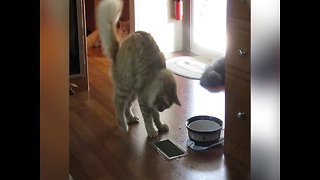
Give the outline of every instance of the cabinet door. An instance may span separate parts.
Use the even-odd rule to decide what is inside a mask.
[[[232,72],[227,69],[226,76],[226,86],[225,90],[226,96],[226,103],[225,138],[225,147],[226,153],[238,160],[249,167],[250,165],[250,81],[237,75],[237,71]]]
[[[226,56],[226,64],[241,71],[243,71],[250,74],[250,23],[247,21],[242,21],[236,20],[229,18],[228,21],[227,37],[228,41],[228,46]]]
[[[236,160],[233,162],[240,163],[234,166],[241,172],[247,175],[250,171],[250,144],[251,140],[250,135],[251,135],[250,122],[250,95],[251,97],[250,88],[250,45],[251,47],[250,38],[250,8],[248,0],[228,0],[227,9],[227,40],[226,63],[225,90],[225,112],[225,141],[224,146],[226,157]]]
[[[227,3],[227,16],[229,17],[238,18],[236,19],[250,20],[250,5],[249,0],[228,0]]]

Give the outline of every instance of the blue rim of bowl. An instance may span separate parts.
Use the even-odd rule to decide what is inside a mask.
[[[205,115],[200,115],[198,116],[194,116],[188,119],[187,120],[185,123],[186,128],[191,131],[197,133],[210,133],[218,131],[221,131],[223,124],[222,120],[216,117]],[[199,120],[208,120],[213,121],[219,124],[220,126],[219,128],[214,130],[198,131],[194,130],[189,127],[189,125],[192,121],[193,122]]]

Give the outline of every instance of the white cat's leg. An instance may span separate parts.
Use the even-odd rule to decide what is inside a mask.
[[[119,128],[123,131],[126,132],[128,132],[128,126],[127,121],[125,115],[125,108],[128,102],[128,98],[126,94],[124,93],[119,92],[121,91],[116,91],[114,99],[116,114],[117,119]]]
[[[142,114],[144,119],[145,126],[147,133],[150,138],[153,138],[158,136],[158,132],[155,129],[153,125],[152,112],[153,112],[152,108],[150,108],[146,102],[147,101],[139,100],[139,104],[141,111]]]
[[[158,111],[157,110],[153,110],[153,119],[156,126],[159,132],[164,132],[169,130],[169,126],[168,125],[161,122],[160,120],[160,116]]]
[[[135,96],[132,96],[129,100],[127,105],[125,109],[125,113],[127,120],[128,124],[133,123],[137,123],[139,122],[139,118],[133,114],[132,110],[131,109],[133,101],[136,99]]]

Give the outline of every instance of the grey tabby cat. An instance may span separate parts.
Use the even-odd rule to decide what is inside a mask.
[[[177,89],[176,82],[174,76],[166,67],[165,58],[152,36],[148,33],[140,31],[131,34],[120,44],[119,38],[116,32],[116,24],[122,11],[123,3],[121,0],[102,0],[99,5],[97,11],[97,23],[105,55],[107,55],[112,61],[112,77],[114,85],[114,101],[119,128],[126,132],[128,131],[128,123],[138,122],[138,117],[134,116],[131,110],[132,102],[137,98],[144,120],[147,133],[149,137],[156,137],[159,131],[169,131],[168,125],[161,123],[159,113],[168,108],[173,104],[181,105],[176,93]],[[157,127],[158,131],[155,130],[154,125]]]
[[[225,56],[214,61],[213,63],[206,67],[200,79],[200,85],[206,88],[208,87],[221,86],[225,84]]]

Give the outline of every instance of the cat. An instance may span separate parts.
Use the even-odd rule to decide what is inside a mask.
[[[125,39],[130,33],[130,21],[119,21],[119,27],[118,32],[120,39],[121,40]]]
[[[200,79],[200,85],[205,88],[217,86],[221,86],[225,84],[225,57],[223,57],[216,60],[211,64],[206,67]]]
[[[116,32],[116,24],[122,11],[123,3],[121,0],[103,0],[98,4],[97,15],[97,25],[102,43],[103,53],[112,61],[111,74],[114,86],[114,99],[113,97],[119,129],[128,132],[128,124],[138,122],[139,118],[133,114],[131,110],[132,102],[137,99],[144,121],[148,137],[153,138],[158,136],[158,131],[169,131],[169,126],[161,122],[159,113],[170,107],[174,104],[181,106],[180,102],[177,95],[177,86],[176,81],[172,73],[166,67],[165,58],[152,36],[148,33],[142,31],[138,31],[129,35],[125,40],[121,42]],[[154,124],[158,130],[154,129]]]
[[[119,25],[117,29],[117,32],[119,36],[119,40],[122,41],[129,35],[130,31],[130,21],[119,21]],[[93,40],[93,45],[91,45],[95,48],[100,48],[101,46],[101,41],[99,36],[99,32],[96,30],[92,32]],[[88,42],[90,41],[89,39]],[[89,42],[88,44],[90,44]]]
[[[122,41],[129,35],[130,31],[130,21],[119,21],[119,25],[117,29],[118,37],[119,35],[119,40]],[[96,48],[100,48],[101,46],[101,41],[99,35],[98,36],[99,32],[96,30],[91,34],[94,34],[95,38],[94,37],[93,47]]]

